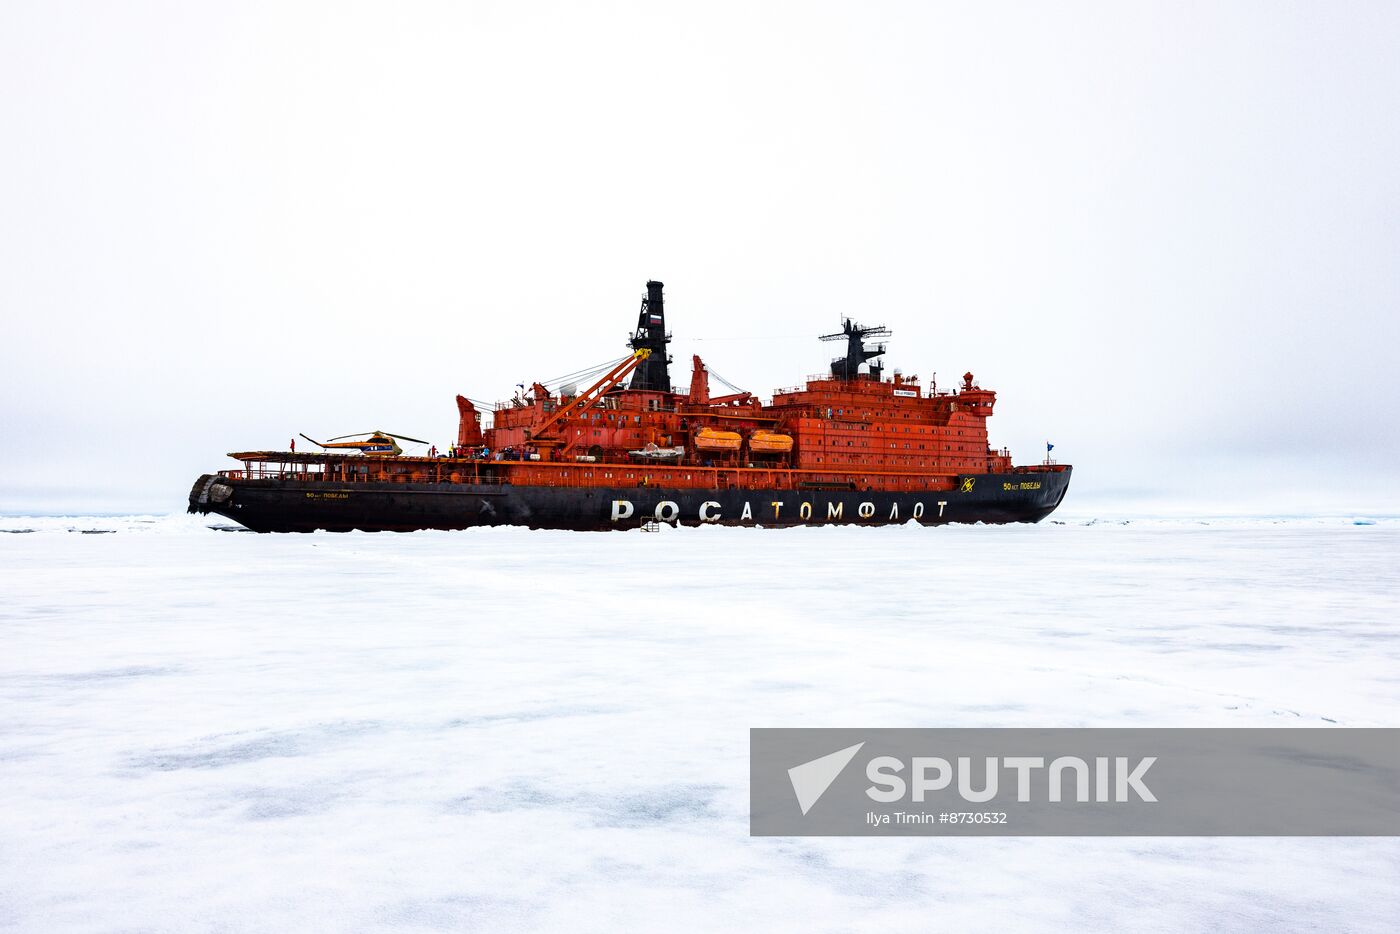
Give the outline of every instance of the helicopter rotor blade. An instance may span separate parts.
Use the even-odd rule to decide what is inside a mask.
[[[299,433],[299,435],[312,443],[320,447],[324,448],[326,445],[313,439],[303,433]]]
[[[338,441],[349,438],[366,437],[377,434],[400,440],[408,441],[425,445],[431,443],[422,440],[379,430],[354,433],[328,439],[328,443]],[[313,441],[313,443],[320,444],[320,442]]]

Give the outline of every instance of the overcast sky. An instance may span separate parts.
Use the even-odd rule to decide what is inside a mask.
[[[197,474],[228,465],[224,453],[379,427],[445,444],[455,436],[454,393],[501,399],[515,386],[621,356],[647,278],[665,280],[678,375],[697,351],[728,379],[763,395],[823,369],[833,349],[814,340],[846,315],[893,328],[886,365],[947,383],[967,369],[1000,394],[991,434],[1023,463],[1040,459],[1047,438],[1077,470],[1071,500],[1235,501],[1289,511],[1400,508],[1400,377],[1400,3],[669,4],[665,3],[7,3],[0,5],[0,360],[7,453],[0,479],[0,511],[180,510]]]

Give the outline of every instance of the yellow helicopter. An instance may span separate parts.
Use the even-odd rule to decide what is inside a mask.
[[[304,434],[299,435],[321,448],[329,450],[357,450],[365,456],[385,457],[398,456],[403,453],[396,440],[400,440],[422,444],[429,444],[418,439],[377,430],[370,432],[361,432],[330,439],[326,442],[319,442]],[[361,438],[361,440],[343,440],[351,438]]]

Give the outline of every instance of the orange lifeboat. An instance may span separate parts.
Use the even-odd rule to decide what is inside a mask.
[[[793,446],[793,438],[789,435],[762,429],[753,431],[749,438],[750,452],[758,454],[778,454],[789,453]]]
[[[695,447],[699,450],[721,452],[738,452],[742,444],[742,436],[736,432],[707,428],[702,428],[693,434],[692,439]]]

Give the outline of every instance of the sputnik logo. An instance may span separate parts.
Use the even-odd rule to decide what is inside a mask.
[[[808,813],[863,746],[862,742],[791,768],[787,772],[803,816]]]

